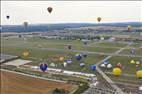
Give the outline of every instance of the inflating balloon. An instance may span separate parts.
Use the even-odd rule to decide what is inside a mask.
[[[116,76],[120,76],[122,72],[123,71],[119,68],[114,68],[113,70],[113,74]]]
[[[142,70],[140,70],[136,72],[136,75],[138,78],[142,78]]]
[[[46,71],[48,67],[47,64],[43,63],[39,65],[41,66],[40,67],[41,71],[45,72]]]
[[[96,70],[96,65],[92,65],[91,68],[92,70]]]
[[[27,57],[28,55],[29,57],[29,53],[30,52],[27,51],[23,52],[23,56]]]
[[[63,61],[64,59],[64,57],[59,57],[59,61]]]
[[[66,62],[69,64],[73,63],[72,62],[72,60],[67,60]]]
[[[84,67],[85,65],[85,63],[80,63],[80,67]]]
[[[101,17],[98,17],[97,20],[99,23],[101,21]]]
[[[76,60],[80,61],[82,58],[80,54],[76,54],[75,58],[76,56]]]
[[[135,64],[135,61],[133,60],[130,61],[131,64]]]
[[[48,7],[47,9],[49,13],[51,13],[53,9],[52,7]]]

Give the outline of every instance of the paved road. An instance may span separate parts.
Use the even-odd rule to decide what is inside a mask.
[[[112,81],[99,67],[99,65],[105,61],[111,58],[113,56],[111,55],[107,57],[96,64],[97,66],[97,70],[100,75],[110,84],[113,89],[114,87],[114,91],[115,90],[120,94],[126,94]],[[116,55],[120,53],[122,51],[131,44],[128,44],[127,46],[120,49],[114,53]]]

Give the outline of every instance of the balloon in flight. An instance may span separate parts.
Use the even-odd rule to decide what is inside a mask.
[[[128,31],[130,31],[132,27],[129,25],[127,27]]]
[[[6,18],[9,19],[11,17],[7,15]]]
[[[23,24],[25,28],[28,27],[28,22],[24,22]]]
[[[53,9],[52,7],[48,7],[47,9],[49,13],[51,13]]]
[[[99,18],[98,16],[97,21],[100,22],[102,18],[100,16]]]

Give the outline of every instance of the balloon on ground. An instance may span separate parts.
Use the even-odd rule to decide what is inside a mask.
[[[48,67],[47,64],[43,63],[41,64],[40,65],[40,70],[44,72],[46,71]]]
[[[120,76],[122,72],[123,71],[119,68],[114,68],[113,71],[113,75],[118,76]]]

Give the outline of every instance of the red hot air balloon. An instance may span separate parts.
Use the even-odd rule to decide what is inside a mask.
[[[48,7],[47,9],[49,13],[51,13],[53,9],[52,7]]]

